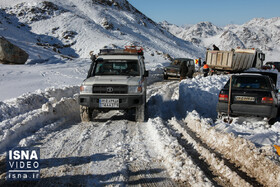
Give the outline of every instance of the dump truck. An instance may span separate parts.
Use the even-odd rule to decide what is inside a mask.
[[[261,50],[252,48],[253,49],[232,49],[231,51],[211,50],[207,50],[206,55],[206,62],[208,65],[211,71],[209,72],[212,74],[231,73],[235,73],[242,72],[250,68],[256,68],[260,69],[262,66],[265,59],[265,55]]]

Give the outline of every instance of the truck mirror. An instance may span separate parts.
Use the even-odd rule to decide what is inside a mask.
[[[149,75],[149,71],[145,71],[144,73],[144,77],[148,77]]]
[[[260,52],[259,56],[262,61],[266,60],[265,59],[265,54],[261,53]]]

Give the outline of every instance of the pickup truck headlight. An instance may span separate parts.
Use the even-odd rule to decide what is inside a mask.
[[[128,93],[141,93],[142,91],[142,86],[138,85],[136,86],[128,86]]]
[[[80,93],[92,93],[92,86],[86,86],[82,85],[81,87],[80,85]]]

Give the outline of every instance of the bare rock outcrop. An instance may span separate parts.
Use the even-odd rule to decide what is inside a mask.
[[[26,52],[17,46],[8,41],[6,38],[0,36],[0,63],[5,64],[24,64],[27,60],[29,56]]]

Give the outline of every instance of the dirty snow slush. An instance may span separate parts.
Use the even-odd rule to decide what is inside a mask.
[[[259,151],[251,141],[219,131],[209,124],[209,119],[203,117],[195,111],[186,111],[180,102],[179,95],[181,84],[188,84],[189,81],[194,85],[195,79],[180,83],[176,81],[156,82],[148,87],[148,97],[149,118],[147,122],[141,123],[130,121],[122,111],[113,111],[99,114],[95,121],[81,123],[79,117],[79,108],[77,100],[78,87],[68,87],[61,89],[49,89],[31,94],[26,94],[19,98],[2,102],[1,107],[0,137],[1,141],[0,146],[2,157],[0,164],[1,180],[0,185],[14,185],[15,183],[5,181],[5,170],[4,163],[5,148],[9,143],[13,142],[12,146],[35,146],[40,147],[41,155],[41,179],[37,182],[24,182],[23,184],[33,184],[39,186],[65,186],[82,185],[87,186],[106,185],[121,186],[125,185],[188,186],[277,186],[280,179],[280,169],[279,164]],[[11,115],[5,115],[4,111],[8,112]]]

